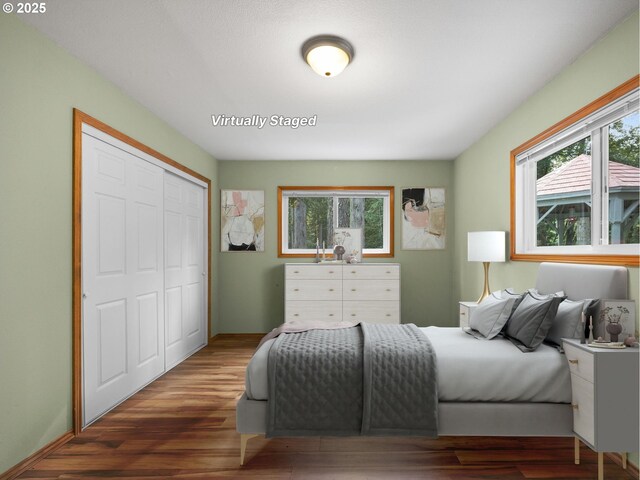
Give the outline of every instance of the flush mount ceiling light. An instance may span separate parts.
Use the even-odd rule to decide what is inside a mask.
[[[354,50],[350,43],[340,37],[327,35],[323,35],[310,38],[302,45],[302,55],[304,59],[318,75],[325,77],[334,77],[341,73],[352,60],[354,55]]]

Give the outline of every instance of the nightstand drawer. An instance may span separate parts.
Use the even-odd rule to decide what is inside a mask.
[[[595,445],[595,425],[594,402],[594,384],[587,381],[575,374],[571,374],[572,402],[574,425],[574,431],[592,445]]]
[[[464,302],[460,301],[459,304],[459,326],[463,329],[470,326],[470,321],[474,310],[477,306],[477,302]]]
[[[593,383],[594,381],[594,357],[591,353],[579,349],[565,342],[564,347],[566,358],[569,363],[571,373],[577,375],[587,381]]]

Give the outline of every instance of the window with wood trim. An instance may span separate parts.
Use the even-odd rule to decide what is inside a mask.
[[[282,187],[278,188],[278,257],[296,257],[315,256],[317,246],[321,253],[323,246],[328,257],[332,257],[335,244],[335,232],[341,229],[362,229],[363,256],[393,257],[393,201],[394,187],[387,186],[355,187],[312,187],[308,186],[296,187]]]
[[[515,260],[556,260],[587,263],[638,265],[640,249],[640,142],[638,77],[637,76],[511,152],[512,194],[511,258]]]

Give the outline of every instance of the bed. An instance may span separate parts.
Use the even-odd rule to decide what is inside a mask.
[[[564,356],[557,349],[543,344],[533,352],[523,353],[506,339],[478,340],[457,328],[424,327],[419,329],[429,338],[437,357],[438,371],[437,387],[438,407],[437,411],[438,435],[449,436],[573,436],[573,419],[571,407],[571,390],[569,369]],[[627,268],[606,266],[542,263],[539,267],[535,288],[541,293],[564,291],[568,299],[604,298],[627,299]],[[241,435],[241,464],[243,464],[247,441],[253,437],[267,433],[269,388],[267,378],[267,360],[273,340],[269,340],[259,348],[247,367],[246,390],[237,403],[237,430]]]

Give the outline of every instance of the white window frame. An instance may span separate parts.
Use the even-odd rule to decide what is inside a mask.
[[[640,245],[636,244],[609,245],[608,162],[603,161],[608,158],[608,125],[639,109],[639,90],[636,76],[635,83],[627,82],[528,142],[511,152],[512,192],[511,259],[516,260],[540,261],[545,260],[568,261],[578,263],[590,263],[638,265]],[[537,246],[537,203],[536,198],[537,162],[578,141],[591,136],[592,185],[591,190],[591,244],[578,246]]]
[[[367,197],[383,197],[383,247],[374,249],[363,249],[363,256],[370,257],[393,257],[393,203],[394,187],[390,186],[380,187],[285,187],[279,186],[278,193],[279,213],[278,217],[279,239],[278,257],[304,257],[315,256],[316,249],[296,249],[288,247],[288,232],[289,197],[333,197],[334,212],[338,212],[338,199],[343,198]],[[337,229],[338,216],[334,214],[334,228]],[[332,255],[332,251],[328,251],[328,255]]]

